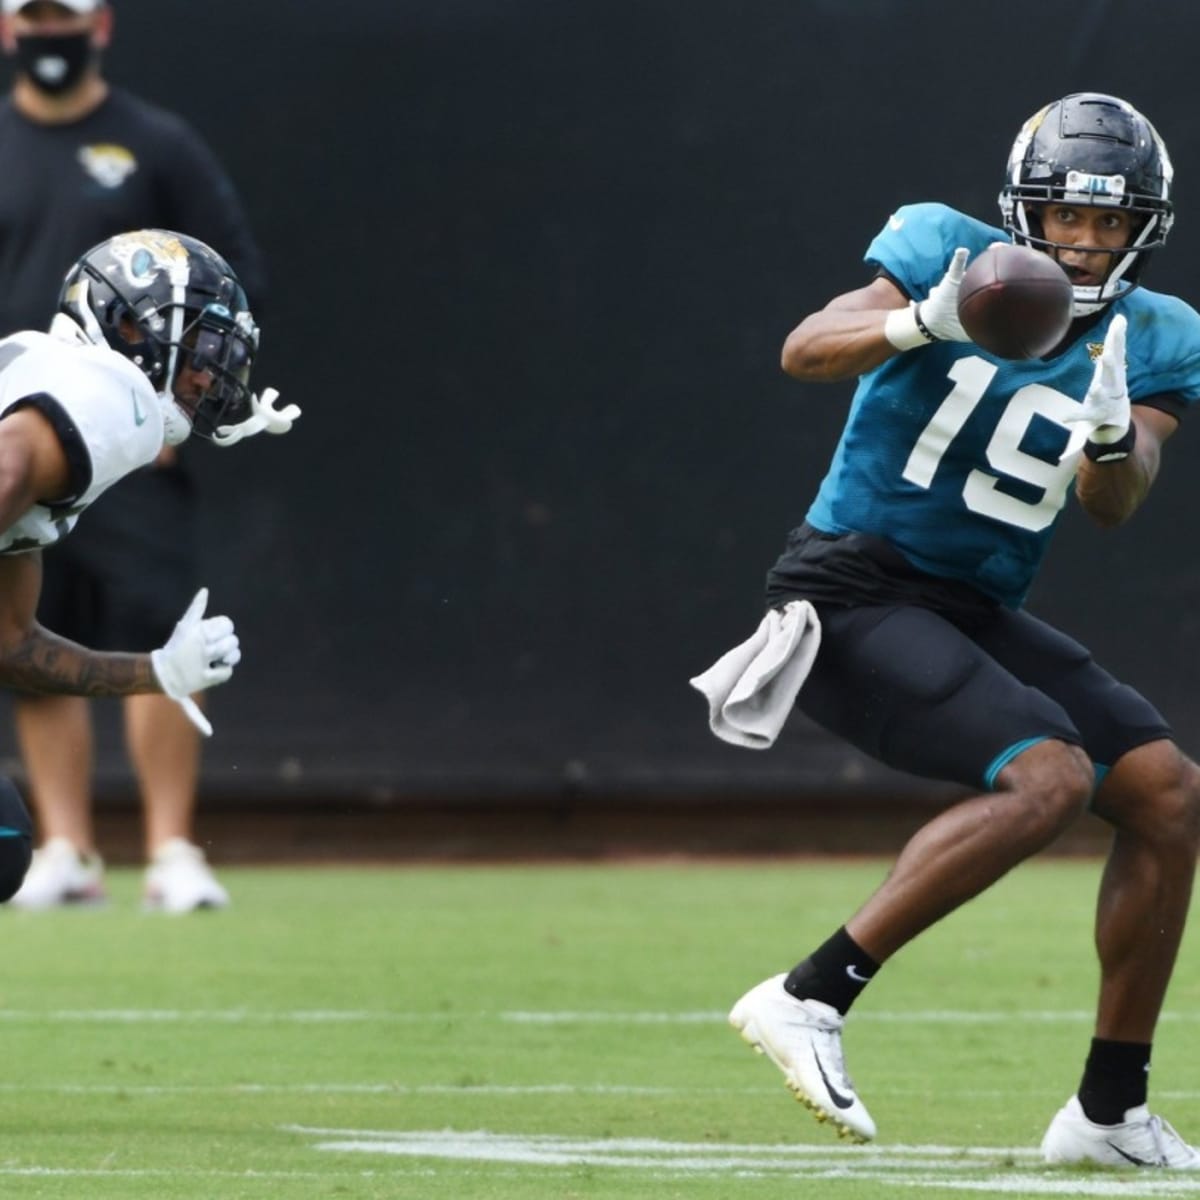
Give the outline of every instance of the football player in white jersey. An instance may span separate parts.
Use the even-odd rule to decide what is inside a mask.
[[[205,736],[213,731],[192,695],[229,679],[241,653],[231,619],[206,615],[207,589],[200,589],[165,645],[148,654],[95,651],[52,634],[35,620],[41,582],[40,549],[65,538],[87,506],[121,478],[153,461],[164,444],[177,445],[194,432],[224,446],[261,432],[285,433],[300,414],[296,405],[276,410],[274,390],[255,396],[248,383],[259,337],[243,289],[225,260],[198,240],[166,230],[143,230],[117,235],[86,253],[67,274],[50,334],[23,331],[0,341],[0,685],[26,691],[108,697],[161,691],[176,700]],[[31,832],[27,814],[11,782],[0,784],[0,900],[14,894],[29,864]]]

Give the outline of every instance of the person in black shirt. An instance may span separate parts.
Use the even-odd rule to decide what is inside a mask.
[[[90,247],[121,231],[149,227],[177,229],[219,248],[238,274],[256,310],[265,286],[262,259],[235,189],[214,154],[183,119],[107,82],[100,59],[113,34],[114,10],[102,0],[1,0],[0,37],[17,70],[10,94],[0,109],[0,334],[47,327],[63,277],[74,260]],[[96,647],[146,650],[160,643],[196,589],[193,483],[178,452],[167,447],[155,466],[127,478],[88,513],[71,539],[47,553],[39,621],[60,634]],[[30,909],[105,899],[103,865],[95,845],[91,791],[93,735],[88,701],[78,696],[17,696],[13,699],[18,737],[43,844],[13,904]],[[148,866],[145,898],[148,906],[178,912],[226,905],[229,898],[194,842],[193,824],[200,759],[199,735],[174,702],[159,694],[124,699],[126,742],[142,798]]]

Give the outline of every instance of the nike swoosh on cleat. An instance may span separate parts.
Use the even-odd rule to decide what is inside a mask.
[[[1126,1152],[1109,1140],[1106,1144],[1113,1150],[1132,1165],[1140,1167],[1153,1167],[1159,1164],[1139,1158]]]
[[[841,1109],[848,1109],[853,1106],[854,1101],[852,1097],[846,1097],[834,1088],[814,1047],[812,1053],[818,1069],[827,1091],[836,1106]]]

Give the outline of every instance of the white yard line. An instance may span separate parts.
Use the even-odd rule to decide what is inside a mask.
[[[1195,1197],[1200,1195],[1200,1177],[1166,1173],[1055,1170],[1042,1167],[1037,1152],[1027,1147],[885,1146],[848,1147],[807,1145],[694,1143],[632,1138],[592,1139],[544,1135],[499,1134],[486,1131],[394,1131],[285,1126],[282,1131],[313,1139],[313,1149],[324,1152],[442,1160],[449,1163],[486,1163],[540,1167],[589,1166],[644,1171],[657,1175],[733,1173],[740,1177],[786,1174],[813,1180],[882,1183],[892,1187],[968,1190],[994,1194],[1148,1197]]]

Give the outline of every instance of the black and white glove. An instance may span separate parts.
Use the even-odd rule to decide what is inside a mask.
[[[1068,445],[1060,457],[1060,461],[1082,450],[1089,460],[1101,463],[1116,462],[1125,459],[1133,448],[1136,436],[1136,427],[1132,422],[1126,375],[1126,317],[1119,314],[1113,318],[1104,340],[1102,352],[1096,362],[1091,383],[1078,411],[1064,418],[1064,423],[1073,426]]]
[[[938,341],[970,342],[970,338],[964,330],[958,316],[958,295],[968,256],[968,248],[960,247],[955,251],[945,275],[924,300],[911,302],[907,307],[889,312],[884,327],[885,337],[897,350],[906,351]]]
[[[236,425],[218,427],[211,440],[216,444],[225,447],[231,446],[246,438],[265,432],[275,435],[287,433],[302,413],[298,405],[291,404],[281,409],[274,407],[280,393],[275,388],[266,388],[260,396],[256,394],[251,396],[251,416]]]
[[[150,654],[154,673],[164,693],[178,702],[189,719],[204,736],[212,736],[212,726],[191,696],[195,693],[228,681],[241,657],[239,643],[232,620],[226,616],[203,617],[208,600],[208,588],[200,588],[166,644]]]

